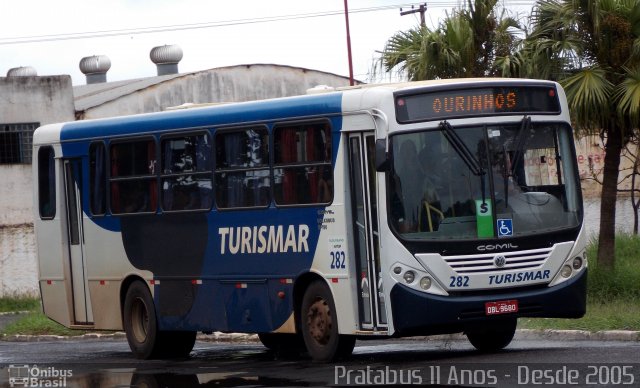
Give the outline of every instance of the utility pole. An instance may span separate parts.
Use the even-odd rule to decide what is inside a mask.
[[[421,21],[421,25],[422,27],[426,27],[425,15],[427,8],[427,7],[426,3],[419,5],[419,8],[415,9],[414,10],[414,6],[411,6],[411,10],[405,11],[403,11],[401,7],[400,11],[400,15],[403,16],[420,12]]]
[[[349,76],[350,86],[354,86],[354,79],[353,70],[352,55],[350,35],[349,21],[348,10],[348,4],[347,0],[344,0],[344,8],[346,28],[347,46],[348,56]]]

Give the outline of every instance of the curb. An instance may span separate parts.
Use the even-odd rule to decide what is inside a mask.
[[[4,312],[0,312],[0,316],[7,316],[14,315],[27,314],[33,311],[30,311],[25,310],[23,311],[14,311]]]
[[[636,342],[640,341],[640,331],[613,330],[592,332],[581,330],[532,329],[518,329],[513,340],[550,340],[573,341],[629,341]],[[39,335],[4,335],[0,336],[0,341],[17,342],[65,341],[70,340],[117,340],[126,339],[125,332],[116,332],[114,333],[89,333],[77,336]],[[259,337],[255,334],[229,333],[215,332],[211,334],[197,334],[197,340],[205,342],[232,343],[259,343]],[[399,340],[412,341],[466,341],[466,337],[461,333],[446,335],[422,336],[399,338]]]

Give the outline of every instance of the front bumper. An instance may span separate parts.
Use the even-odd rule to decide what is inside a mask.
[[[424,335],[462,332],[476,325],[493,321],[521,317],[578,318],[584,316],[586,309],[586,298],[587,270],[585,269],[580,275],[557,286],[522,290],[505,291],[498,294],[493,293],[456,296],[438,296],[417,291],[398,283],[392,288],[390,295],[390,301],[392,308],[394,325],[397,336]],[[517,313],[492,316],[485,316],[485,302],[517,299],[519,308]]]

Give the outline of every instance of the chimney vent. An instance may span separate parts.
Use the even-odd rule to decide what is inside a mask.
[[[7,77],[24,77],[37,76],[37,74],[36,69],[30,66],[20,66],[22,67],[17,67],[9,69],[7,73]]]
[[[150,52],[150,60],[157,65],[157,75],[159,76],[171,74],[178,74],[178,64],[183,57],[183,52],[179,45],[166,45],[154,47]]]
[[[103,83],[107,81],[106,74],[111,66],[111,62],[109,58],[105,55],[96,55],[82,58],[79,64],[79,67],[82,73],[86,75],[87,84]]]

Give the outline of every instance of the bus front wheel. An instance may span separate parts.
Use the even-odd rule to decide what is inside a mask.
[[[301,314],[301,324],[303,337],[308,353],[314,361],[323,362],[328,362],[340,358],[349,356],[352,352],[355,344],[355,336],[340,335],[338,329],[338,323],[335,305],[329,288],[324,282],[318,281],[311,283],[305,292],[302,303]]]
[[[468,330],[465,333],[470,343],[478,350],[482,352],[494,352],[502,349],[509,345],[513,338],[516,330],[517,323],[517,319],[510,319],[505,321],[493,322],[492,324]]]

